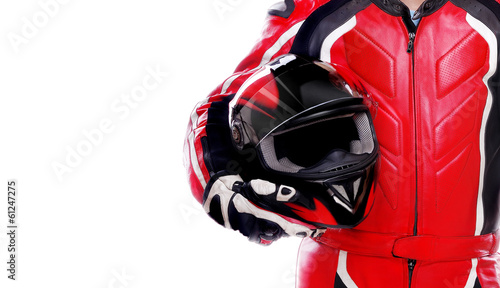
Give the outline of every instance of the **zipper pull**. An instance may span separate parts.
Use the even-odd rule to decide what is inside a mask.
[[[409,35],[409,40],[407,48],[407,53],[412,53],[414,45],[415,35],[415,33],[414,32],[410,32]]]
[[[408,259],[408,266],[410,271],[413,272],[414,269],[416,264],[416,260],[412,259]]]
[[[416,264],[416,260],[412,259],[408,259],[408,263],[409,277],[409,287],[411,287],[412,280],[413,276],[413,272]]]

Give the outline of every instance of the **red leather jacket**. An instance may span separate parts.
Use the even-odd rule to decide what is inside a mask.
[[[235,74],[222,83],[207,99],[199,104],[192,115],[186,143],[186,161],[193,193],[199,201],[207,181],[214,172],[236,167],[229,149],[226,132],[228,96],[233,95],[254,70],[279,55],[289,52],[308,55],[345,66],[359,77],[378,105],[374,123],[381,150],[379,170],[374,188],[375,203],[367,218],[354,229],[330,229],[319,239],[304,239],[299,252],[297,287],[421,288],[444,287],[500,287],[500,256],[498,250],[500,199],[500,75],[497,68],[499,51],[498,42],[500,34],[500,4],[492,0],[426,0],[415,16],[421,18],[418,28],[414,26],[406,7],[397,0],[287,0],[271,9],[262,38],[237,68]]]

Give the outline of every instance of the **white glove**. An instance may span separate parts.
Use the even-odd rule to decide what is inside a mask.
[[[292,187],[280,186],[264,180],[255,180],[245,183],[239,175],[226,175],[221,177],[214,176],[206,187],[203,199],[203,206],[205,211],[219,224],[231,229],[236,230],[248,237],[250,241],[268,245],[283,236],[315,237],[325,231],[313,226],[261,208],[257,206],[248,200],[248,196],[258,197],[262,196],[267,198],[271,195],[275,196],[277,202],[285,202],[291,199],[296,192]]]

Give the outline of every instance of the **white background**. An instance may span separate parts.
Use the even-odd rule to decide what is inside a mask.
[[[231,73],[259,36],[268,7],[277,0],[220,0],[170,1],[150,0],[134,1],[26,0],[22,1],[1,1],[0,6],[0,171],[0,193],[0,287],[80,287],[91,288],[126,287],[239,287],[290,288],[294,286],[294,267],[299,239],[282,239],[268,248],[252,244],[236,232],[225,230],[207,217],[191,195],[184,170],[182,151],[187,122],[192,108]],[[17,281],[7,280],[7,181],[10,177],[19,181],[18,206]],[[143,80],[146,76],[150,90],[126,112],[123,97],[144,89]],[[161,77],[155,83],[149,75],[151,70],[159,70]],[[109,130],[96,132],[102,121],[107,121]],[[94,135],[94,143],[89,142],[85,133]],[[87,155],[74,156],[78,148]],[[67,168],[56,173],[54,166]]]

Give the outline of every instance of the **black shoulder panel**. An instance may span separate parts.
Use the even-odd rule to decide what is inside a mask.
[[[292,13],[295,9],[295,5],[294,0],[286,0],[283,2],[277,3],[272,6],[268,11],[269,16],[270,15],[277,16],[284,18],[288,18]]]
[[[494,13],[498,20],[500,20],[500,4],[497,2],[493,0],[476,0],[480,3],[487,7]]]
[[[332,0],[315,10],[306,20],[299,30],[296,36],[290,52],[295,54],[319,58],[320,54],[321,46],[324,40],[329,34],[352,18],[355,14],[369,6],[372,3],[368,0]]]
[[[495,25],[497,28],[499,23],[500,17],[500,4],[494,0],[450,0],[453,4],[463,9],[473,16],[481,21],[491,29],[495,32]]]

